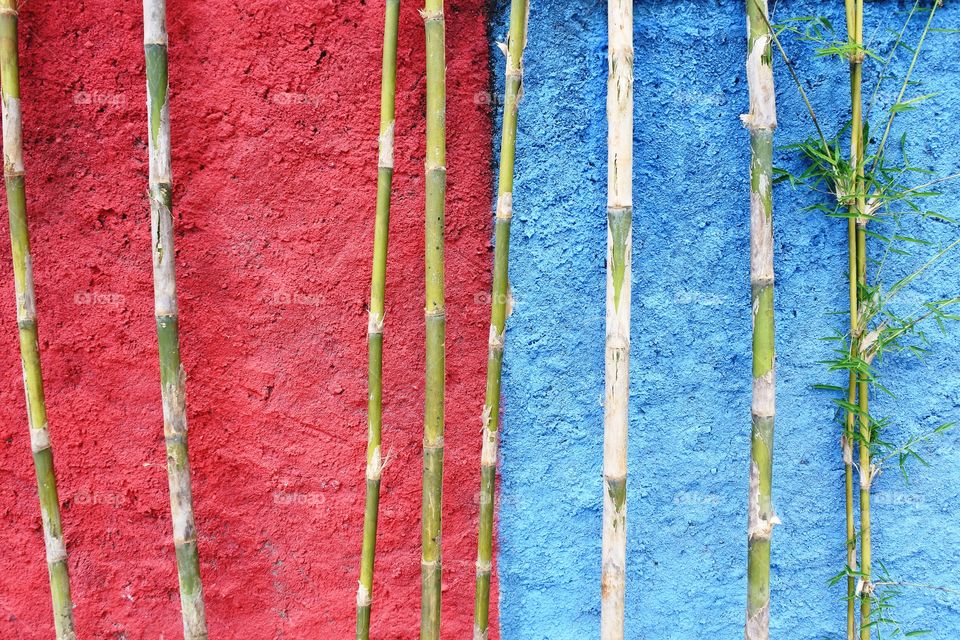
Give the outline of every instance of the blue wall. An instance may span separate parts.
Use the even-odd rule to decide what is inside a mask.
[[[635,4],[636,100],[631,431],[629,457],[627,619],[629,639],[741,638],[745,591],[747,457],[750,391],[750,329],[748,267],[748,136],[737,117],[747,109],[744,8],[739,2],[646,0]],[[606,3],[582,0],[533,1],[521,113],[510,275],[517,306],[508,326],[499,522],[502,637],[506,639],[581,640],[599,635],[606,146]],[[774,637],[792,640],[840,638],[844,623],[843,587],[826,584],[844,565],[843,480],[838,431],[828,393],[810,390],[815,382],[842,382],[817,362],[830,357],[830,344],[819,339],[845,327],[846,283],[846,224],[803,209],[820,195],[781,184],[775,191],[779,387],[774,498],[782,523],[774,537],[772,627]],[[875,483],[875,555],[897,579],[960,588],[960,459],[957,432],[924,448],[932,468],[915,467],[909,486],[892,467]],[[895,442],[960,416],[960,327],[943,336],[932,330],[933,351],[923,363],[902,355],[884,361],[885,382],[899,397],[879,399],[877,413],[893,419],[887,437]],[[910,128],[914,160],[944,175],[960,172],[960,35],[931,34],[910,95],[940,91],[923,109],[899,118],[895,133]],[[849,98],[845,62],[812,56],[811,45],[785,40],[825,127],[832,132],[842,126]],[[921,589],[905,592],[896,611],[906,629],[933,628],[932,639],[960,637],[960,594]],[[776,59],[780,145],[809,136],[811,123],[781,60]],[[883,52],[910,5],[868,2],[866,36]],[[954,257],[926,275],[905,300],[960,294],[960,260]],[[842,30],[842,3],[781,2],[774,20],[825,11]],[[960,185],[949,182],[935,207],[960,218]],[[960,228],[927,222],[923,234],[941,244],[960,236]],[[923,259],[892,257],[885,268],[889,283]],[[504,39],[510,6],[495,2],[493,37]],[[960,27],[960,8],[951,2],[937,14],[939,27]],[[499,91],[503,81],[502,54],[492,45]],[[797,169],[796,159],[781,149],[777,165]],[[889,103],[899,86],[894,80],[880,90]],[[903,51],[893,69],[901,75],[909,56]],[[915,42],[923,16],[907,32]],[[877,65],[868,65],[866,79],[876,79]]]

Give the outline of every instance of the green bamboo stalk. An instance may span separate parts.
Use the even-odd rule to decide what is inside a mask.
[[[25,172],[23,160],[18,48],[18,13],[16,0],[0,0],[0,97],[2,101],[2,127],[5,185],[7,194],[21,359],[32,453],[37,481],[53,609],[55,632],[58,640],[75,640],[68,570],[67,553],[64,540],[51,444],[48,428],[38,340],[37,318],[25,194]]]
[[[848,640],[854,640],[856,633],[856,603],[857,539],[854,511],[854,475],[853,452],[855,439],[856,415],[852,407],[858,403],[858,377],[852,370],[848,376],[847,402],[851,408],[847,410],[845,418],[845,432],[842,438],[842,449],[845,471],[845,500],[847,567],[847,620],[846,631]],[[851,340],[851,359],[858,354],[861,335],[859,327],[859,295],[857,231],[857,220],[851,216],[848,220],[848,241],[849,305]],[[857,120],[861,102],[860,96],[863,58],[859,52],[853,52],[850,58],[850,81],[853,117]],[[856,46],[857,0],[845,0],[845,9],[848,28],[848,45]],[[861,154],[860,147],[862,142],[861,129],[854,121],[851,131],[851,157],[855,165]],[[856,195],[858,184],[855,171],[851,177],[847,198],[850,202],[850,213],[855,215],[858,210]]]
[[[506,57],[505,90],[495,231],[494,268],[491,301],[491,323],[488,342],[488,355],[485,404],[482,416],[483,424],[481,472],[480,508],[476,578],[474,640],[488,639],[490,586],[492,567],[492,548],[498,441],[501,376],[505,337],[505,324],[509,309],[509,284],[508,269],[510,230],[513,207],[513,188],[519,99],[522,93],[523,73],[523,52],[526,46],[529,0],[512,0],[510,18],[510,32],[503,48]]]
[[[606,312],[604,431],[604,485],[601,586],[601,640],[622,640],[624,636],[624,608],[626,545],[626,500],[629,385],[632,218],[633,75],[633,6],[631,0],[608,0],[608,86],[607,90],[608,160]]]
[[[427,0],[421,13],[425,27],[426,65],[425,258],[425,312],[426,334],[425,409],[423,453],[421,593],[421,640],[438,640],[440,627],[442,562],[441,555],[442,486],[444,441],[445,349],[446,328],[444,282],[444,228],[446,185],[446,78],[444,0]]]
[[[750,98],[750,112],[742,118],[751,134],[751,280],[753,324],[753,384],[751,458],[748,529],[748,592],[745,631],[745,640],[765,640],[769,639],[770,548],[773,529],[778,522],[771,499],[775,400],[774,276],[772,215],[772,158],[774,130],[777,124],[770,33],[766,0],[747,0],[748,36],[747,74]]]
[[[867,275],[865,171],[862,102],[863,28],[863,0],[849,0],[846,4],[848,40],[851,45],[850,64],[851,108],[851,188],[847,194],[852,206],[855,246],[851,247],[856,256],[856,310],[850,326],[854,329],[851,341],[856,353],[860,354],[865,327],[862,318],[865,302]],[[860,583],[855,586],[854,594],[860,596],[860,640],[870,640],[872,599],[870,493],[873,473],[870,447],[872,437],[869,413],[869,379],[866,371],[856,374],[857,398],[859,421],[859,473],[860,495]],[[848,389],[848,400],[854,395]]]
[[[160,362],[162,403],[173,533],[178,571],[182,616],[185,640],[204,640],[208,637],[194,518],[187,437],[185,374],[180,357],[175,270],[174,225],[172,213],[172,181],[169,114],[168,49],[165,0],[144,0],[144,46],[146,59],[149,166],[149,194],[151,213],[151,240],[155,301],[155,312]]]
[[[378,165],[378,181],[370,305],[368,325],[368,441],[366,461],[366,500],[359,583],[356,601],[357,609],[356,640],[368,640],[369,636],[381,477],[383,466],[381,447],[382,409],[382,359],[386,265],[393,170],[397,49],[399,10],[399,0],[385,0],[385,10]]]

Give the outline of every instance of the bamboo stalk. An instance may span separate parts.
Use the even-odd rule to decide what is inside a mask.
[[[747,0],[748,34],[747,74],[750,98],[750,112],[742,118],[751,134],[751,283],[753,339],[753,379],[752,424],[748,530],[748,592],[745,631],[745,640],[765,640],[769,639],[770,547],[773,528],[779,522],[774,512],[771,496],[775,401],[774,275],[772,213],[772,158],[774,129],[777,125],[772,66],[771,40],[766,0]]]
[[[399,11],[399,0],[386,0],[385,9],[378,166],[378,181],[370,305],[368,324],[368,441],[366,463],[366,500],[359,584],[356,600],[357,610],[356,639],[368,640],[369,636],[381,477],[383,466],[381,447],[382,409],[382,348],[383,344],[385,283],[393,170],[397,48]]]
[[[853,46],[850,57],[851,116],[851,188],[848,196],[851,200],[854,226],[852,251],[855,255],[856,291],[852,285],[850,290],[856,294],[856,308],[851,304],[853,336],[851,341],[857,354],[862,358],[861,345],[865,327],[862,319],[865,303],[867,276],[865,166],[862,105],[863,25],[863,0],[850,0],[846,3],[848,40]],[[856,376],[856,392],[859,420],[859,469],[861,530],[860,535],[860,583],[854,587],[854,594],[860,597],[860,640],[870,640],[871,628],[871,611],[873,587],[871,580],[871,540],[870,493],[873,473],[870,447],[872,436],[872,427],[869,416],[869,376],[861,370]],[[852,391],[848,391],[848,400],[853,397]],[[848,424],[852,425],[852,421],[848,416]],[[848,610],[848,633],[850,624]]]
[[[425,407],[423,455],[421,591],[421,640],[438,640],[440,627],[442,562],[441,552],[442,487],[444,442],[445,346],[446,324],[444,290],[444,228],[446,185],[446,85],[444,0],[427,0],[421,14],[425,25],[426,71],[425,254],[425,312],[426,334]]]
[[[18,47],[18,13],[16,0],[0,0],[0,92],[2,100],[2,128],[5,184],[10,224],[11,246],[17,307],[17,319],[31,447],[37,481],[56,636],[58,640],[75,640],[75,636],[66,551],[47,419],[38,340],[37,317],[25,193],[25,172],[23,159]]]
[[[175,270],[174,225],[172,213],[172,179],[170,137],[166,15],[166,0],[144,0],[144,47],[146,60],[149,164],[149,194],[151,214],[151,240],[155,301],[155,313],[159,350],[163,415],[174,544],[176,553],[183,624],[185,640],[206,640],[207,630],[192,500],[191,478],[188,453],[185,384],[185,374],[180,357]]]
[[[842,449],[845,471],[845,500],[847,567],[849,574],[847,578],[847,621],[846,628],[847,640],[853,640],[856,636],[856,597],[857,539],[854,510],[854,475],[853,452],[855,439],[856,415],[852,407],[858,403],[858,376],[852,370],[848,377],[847,401],[850,407],[846,412],[845,431],[842,440]],[[849,305],[851,340],[851,360],[858,355],[860,339],[859,320],[859,278],[857,236],[857,220],[851,216],[848,220],[848,241]],[[862,59],[855,54],[850,57],[850,78],[852,107],[854,119],[859,112],[860,98],[860,80]],[[845,0],[845,9],[848,28],[848,44],[854,45],[856,41],[857,0]],[[851,124],[851,157],[855,163],[860,154],[861,136],[855,122]],[[857,182],[855,173],[851,177],[849,189],[853,198],[850,208],[851,215],[858,211],[856,199]]]
[[[529,0],[512,0],[510,18],[510,30],[504,50],[506,58],[505,93],[495,229],[495,247],[491,305],[491,323],[489,335],[485,404],[482,415],[483,425],[481,468],[480,508],[476,578],[474,640],[488,639],[489,614],[489,599],[492,565],[492,549],[498,442],[501,377],[505,337],[505,324],[509,309],[509,284],[508,269],[510,230],[513,207],[513,188],[519,99],[522,93],[523,73],[523,52],[526,45],[529,10]]]
[[[624,637],[624,608],[626,545],[626,501],[629,383],[632,220],[633,70],[633,8],[631,0],[608,0],[608,80],[607,103],[608,137],[608,164],[606,318],[604,433],[604,484],[601,595],[601,639],[620,640]]]

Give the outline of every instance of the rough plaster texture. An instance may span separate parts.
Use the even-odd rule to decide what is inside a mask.
[[[742,637],[745,583],[750,374],[748,134],[737,117],[747,109],[743,3],[689,0],[664,4],[645,0],[635,5],[636,99],[631,430],[628,524],[627,636],[633,640],[681,640]],[[503,637],[518,640],[577,640],[596,636],[599,625],[606,154],[605,150],[606,4],[587,0],[533,2],[520,127],[510,272],[516,303],[507,338],[500,516],[501,621]],[[819,340],[845,325],[832,311],[845,309],[846,224],[803,209],[823,196],[781,184],[775,191],[779,388],[774,497],[782,521],[774,536],[772,635],[793,640],[841,639],[844,589],[826,585],[844,563],[842,462],[829,394],[810,390],[813,383],[839,381],[817,362],[830,356],[830,344]],[[892,467],[877,480],[874,505],[875,555],[897,579],[960,588],[959,457],[955,433],[923,449],[932,468],[915,465],[909,486]],[[956,327],[947,337],[931,330],[932,352],[924,362],[901,356],[884,361],[885,382],[898,396],[879,400],[877,413],[892,419],[886,438],[895,442],[960,416]],[[915,76],[925,83],[907,95],[940,91],[922,110],[902,116],[894,135],[909,129],[913,161],[942,175],[960,172],[960,151],[953,122],[960,106],[960,47],[956,34],[932,33]],[[842,125],[848,100],[847,64],[813,56],[810,46],[784,38],[823,123],[831,133]],[[948,640],[960,635],[960,598],[955,593],[908,589],[895,612],[907,629],[933,628],[932,638]],[[776,64],[781,146],[813,132],[798,93],[779,58]],[[955,256],[902,296],[904,302],[954,295],[960,290],[960,260]],[[909,3],[867,3],[866,35],[885,52]],[[825,12],[842,29],[842,3],[780,2],[774,20]],[[890,257],[884,280],[891,283],[936,248],[935,244],[914,258]],[[960,237],[958,227],[925,222],[922,232],[937,244]],[[960,189],[952,182],[933,207],[960,216]],[[504,38],[509,3],[496,2],[492,36]],[[960,28],[960,10],[949,3],[937,15],[938,26]],[[782,168],[800,168],[787,150],[775,157]],[[888,105],[899,85],[888,81],[879,93]],[[901,75],[909,59],[903,51],[892,69]],[[907,31],[915,43],[920,20]],[[875,64],[865,74],[870,82],[878,76]]]
[[[211,638],[351,638],[362,516],[366,407],[366,327],[375,189],[382,13],[381,2],[172,1],[168,3],[180,311],[200,552]],[[24,3],[21,15],[24,137],[42,355],[80,638],[152,639],[181,637],[163,445],[149,254],[145,93],[140,2],[90,1],[64,4]],[[448,376],[444,639],[471,634],[481,410],[488,319],[482,296],[489,286],[490,110],[475,97],[488,89],[487,24],[480,0],[447,2],[449,28]],[[423,30],[416,3],[402,3],[395,195],[387,288],[384,447],[389,459],[384,478],[373,631],[376,638],[412,638],[418,626],[423,347]],[[51,638],[53,634],[16,339],[9,241],[0,242],[0,327],[0,525],[5,543],[0,551],[0,638]]]

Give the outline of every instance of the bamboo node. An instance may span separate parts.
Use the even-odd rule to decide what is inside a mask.
[[[773,74],[771,66],[763,61],[764,56],[768,53],[772,37],[769,33],[765,33],[755,39],[747,59],[747,76],[749,91],[749,113],[741,116],[742,123],[752,132],[764,130],[773,130],[777,125],[776,117],[775,96]]]
[[[747,611],[747,619],[745,629],[745,640],[765,640],[769,638],[769,601],[751,615],[749,605]]]
[[[179,546],[191,544],[196,542],[197,538],[195,534],[193,535],[177,535],[176,532],[173,536],[175,546]]]
[[[425,23],[434,22],[436,21],[443,22],[444,18],[444,13],[442,7],[437,9],[432,10],[422,9],[418,11]]]
[[[486,467],[495,467],[497,460],[497,449],[498,431],[490,429],[490,422],[489,407],[485,407],[485,424],[483,428],[481,458],[481,466]]]
[[[387,460],[381,456],[381,447],[376,447],[371,455],[366,467],[365,475],[367,480],[374,481],[379,481],[381,478],[383,470],[387,464]]]
[[[498,220],[508,221],[512,219],[513,211],[513,200],[511,192],[505,192],[500,194],[497,201],[496,216]]]
[[[442,436],[437,440],[432,443],[428,443],[425,438],[423,442],[423,447],[424,451],[432,451],[434,452],[438,451],[442,452],[444,448],[444,440]]]
[[[866,334],[861,340],[859,348],[859,356],[868,364],[872,363],[878,351],[878,340],[880,335],[886,326],[882,324]]]
[[[378,313],[370,310],[368,317],[368,326],[367,328],[368,336],[382,335],[384,330],[384,314]]]
[[[432,319],[445,319],[445,308],[435,308],[433,309],[425,309],[425,316],[427,320]]]
[[[473,636],[473,640],[488,640],[488,629],[481,630],[479,623],[475,623],[474,628]]]
[[[18,16],[18,11],[16,7],[2,7],[0,10],[0,15],[7,15]]]
[[[851,439],[844,435],[841,438],[841,443],[843,454],[843,458],[845,466],[851,466],[853,463],[853,447]]]
[[[869,597],[874,591],[875,585],[868,579],[860,578],[857,583],[855,592],[858,597]]]
[[[67,560],[67,551],[62,536],[55,536],[50,534],[45,530],[44,534],[46,555],[46,560],[49,564],[53,564]]]
[[[38,428],[33,428],[29,429],[30,435],[31,449],[33,453],[38,453],[51,447],[51,443],[48,429],[46,424],[45,424]]]
[[[486,576],[492,573],[492,560],[487,560],[485,561],[478,558],[476,562],[476,572],[478,576]]]
[[[364,608],[371,606],[372,602],[370,591],[358,580],[358,589],[356,599],[357,607]]]
[[[393,169],[394,165],[394,149],[395,121],[391,121],[384,132],[383,131],[379,137],[378,167],[381,168]]]
[[[505,331],[498,331],[497,327],[491,324],[488,339],[488,346],[491,351],[502,352],[504,348],[505,338]]]

